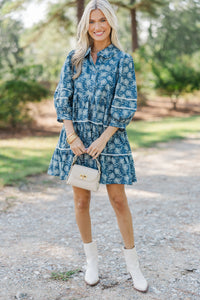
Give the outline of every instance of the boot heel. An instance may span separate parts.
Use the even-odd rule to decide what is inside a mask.
[[[147,292],[148,288],[148,284],[142,273],[140,269],[139,262],[137,254],[135,247],[131,249],[127,249],[123,248],[127,269],[128,272],[130,273],[133,280],[133,284],[135,289],[142,292]]]

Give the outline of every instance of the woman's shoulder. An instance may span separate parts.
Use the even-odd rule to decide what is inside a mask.
[[[73,50],[69,51],[66,55],[64,63],[65,67],[66,66],[70,65],[71,67],[72,61],[72,57],[75,52],[74,48]]]
[[[115,54],[114,56],[118,58],[120,60],[124,60],[128,62],[129,61],[133,60],[133,57],[128,53],[116,47],[115,48]]]
[[[72,49],[72,50],[68,52],[67,57],[67,58],[71,58],[75,52],[75,49]]]

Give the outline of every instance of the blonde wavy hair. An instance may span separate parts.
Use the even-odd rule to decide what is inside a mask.
[[[72,61],[72,65],[76,67],[76,72],[74,76],[73,75],[73,79],[76,79],[81,73],[82,69],[82,65],[85,54],[89,46],[93,47],[93,40],[90,36],[88,32],[89,24],[89,19],[91,11],[97,9],[101,10],[102,12],[105,16],[111,28],[110,39],[111,37],[111,43],[115,45],[118,48],[123,51],[122,47],[119,41],[117,31],[118,27],[118,23],[117,18],[113,9],[108,0],[91,0],[87,5],[85,8],[84,12],[80,21],[78,25],[77,32],[77,44],[74,55],[73,54]]]

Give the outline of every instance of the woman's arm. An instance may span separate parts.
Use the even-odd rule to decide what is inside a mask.
[[[84,145],[79,137],[77,137],[70,145],[70,147],[74,154],[79,156],[80,155],[86,152],[85,146]],[[70,120],[63,120],[66,132],[67,137],[68,136],[72,133],[74,132],[73,122]]]
[[[100,138],[106,142],[107,143],[108,141],[112,136],[119,128],[111,126],[108,126],[106,130],[101,134]]]
[[[100,137],[93,142],[87,150],[87,153],[93,157],[93,159],[96,159],[98,157],[105,147],[107,143],[111,137],[118,129],[117,127],[108,126],[106,130],[102,133]]]
[[[73,122],[70,120],[63,120],[65,128],[66,134],[67,136],[72,133],[74,132]]]

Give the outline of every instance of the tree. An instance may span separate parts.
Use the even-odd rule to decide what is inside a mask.
[[[133,0],[120,1],[118,0],[114,0],[109,2],[111,3],[118,6],[118,7],[123,8],[129,11],[131,18],[131,29],[132,45],[132,49],[133,53],[138,47],[139,49],[138,35],[138,31],[137,12],[140,11],[148,14],[152,17],[157,17],[157,8],[165,6],[168,2],[167,0],[139,0],[141,1]]]
[[[20,46],[19,39],[19,33],[23,30],[20,22],[12,20],[11,18],[7,18],[0,21],[0,41],[1,39],[0,48],[0,64],[1,68],[0,79],[0,126],[7,126],[15,127],[27,120],[27,111],[25,103],[29,101],[40,101],[44,97],[48,95],[48,91],[35,80],[42,74],[42,65],[26,65],[24,61],[23,50]]]
[[[199,49],[200,39],[199,31],[200,17],[200,4],[196,1],[189,0],[187,1],[174,1],[164,8],[159,18],[154,23],[154,20],[151,20],[151,24],[149,28],[149,38],[147,43],[152,50],[154,57],[160,61],[165,60],[165,57],[176,60],[176,57],[184,54],[188,54],[190,55]]]
[[[65,0],[61,2],[59,1],[53,4],[49,4],[49,12],[45,21],[39,23],[37,27],[35,27],[34,33],[28,43],[35,41],[44,31],[50,24],[56,20],[58,24],[69,28],[73,26],[75,20],[70,18],[70,14],[68,12],[70,7],[76,8],[77,16],[77,24],[80,20],[84,10],[85,2],[84,0]],[[137,12],[141,11],[140,12],[148,14],[152,17],[157,17],[157,9],[162,6],[165,6],[168,2],[168,0],[115,0],[111,0],[110,3],[122,9],[128,9],[131,20],[131,24],[130,28],[132,44],[132,51],[134,51],[139,47],[138,36],[138,29]],[[19,0],[14,2],[14,0],[8,0],[4,8],[4,12],[9,12],[15,9],[19,9],[22,5],[31,0]]]
[[[192,56],[184,55],[177,58],[173,64],[167,63],[169,64],[162,64],[162,62],[158,65],[152,63],[152,69],[155,76],[155,87],[163,94],[171,96],[171,101],[173,105],[173,109],[176,110],[178,101],[180,95],[186,93],[190,93],[200,88],[200,69],[194,67],[192,63]],[[200,52],[198,52],[198,58],[200,62]],[[196,54],[193,58],[193,61],[197,59]]]
[[[46,20],[39,22],[38,26],[35,26],[33,32],[32,36],[29,42],[33,42],[38,39],[47,27],[52,23],[57,23],[57,26],[62,26],[68,30],[69,32],[69,28],[73,26],[74,24],[74,20],[68,12],[68,11],[71,7],[75,7],[76,9],[77,20],[77,24],[80,20],[82,16],[84,9],[85,4],[85,0],[67,0],[63,1],[59,1],[56,3],[49,3],[48,8],[48,12]],[[7,0],[2,7],[2,11],[4,15],[8,14],[13,11],[23,9],[23,5],[30,2],[30,0]],[[70,34],[70,32],[67,33]],[[74,33],[73,31],[72,34]]]
[[[15,65],[22,62],[22,53],[23,51],[19,44],[18,34],[21,32],[22,28],[20,22],[12,20],[13,19],[7,18],[3,20],[0,19],[0,79],[3,75],[5,79],[5,70],[10,69],[10,71],[13,71]]]
[[[199,47],[200,41],[199,31],[200,17],[200,4],[195,1],[187,0],[189,1],[174,1],[167,7],[163,11],[156,25],[153,21],[149,29],[149,35],[147,51],[151,60],[152,68],[155,78],[155,87],[162,91],[162,92],[171,96],[174,110],[177,108],[177,104],[179,97],[182,93],[191,92],[196,89],[200,89],[200,70],[199,65],[196,61],[200,59]]]
[[[84,10],[85,2],[84,0],[77,0],[77,18],[78,24],[82,16]]]

